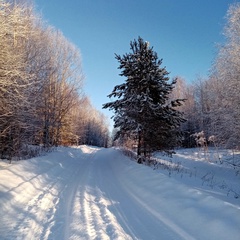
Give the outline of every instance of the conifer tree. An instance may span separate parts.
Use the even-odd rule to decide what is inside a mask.
[[[179,136],[177,129],[182,121],[183,122],[182,114],[174,108],[181,105],[181,99],[169,101],[169,95],[174,87],[175,81],[169,83],[168,73],[165,67],[161,68],[162,60],[159,60],[157,54],[149,44],[140,37],[136,40],[130,42],[130,47],[131,53],[127,53],[122,56],[116,54],[116,58],[120,64],[119,69],[123,70],[119,75],[127,78],[123,84],[115,86],[112,92],[108,97],[117,97],[116,101],[110,102],[103,105],[103,108],[108,108],[114,111],[114,127],[119,129],[117,136],[126,135],[137,138],[138,148],[138,157],[142,154],[146,155],[146,151],[159,150],[166,150],[174,146],[180,135]]]

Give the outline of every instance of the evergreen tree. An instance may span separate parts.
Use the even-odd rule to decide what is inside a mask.
[[[158,150],[166,150],[174,146],[180,135],[179,136],[177,129],[182,121],[183,122],[182,114],[173,107],[181,106],[181,100],[180,99],[169,101],[169,95],[174,87],[175,81],[169,83],[168,73],[165,68],[161,68],[162,60],[158,59],[157,53],[153,51],[153,47],[149,47],[149,43],[139,37],[138,40],[134,40],[130,44],[131,53],[126,54],[122,56],[116,54],[116,58],[120,64],[119,69],[123,70],[120,75],[127,78],[123,84],[115,86],[112,92],[108,97],[117,97],[116,101],[110,102],[103,105],[103,108],[109,108],[110,110],[114,110],[115,115],[114,118],[114,127],[119,129],[117,136],[126,135],[137,138],[138,142],[138,155],[139,157],[143,152],[145,156],[147,151]]]

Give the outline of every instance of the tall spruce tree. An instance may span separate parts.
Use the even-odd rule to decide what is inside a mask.
[[[162,60],[158,59],[157,53],[153,51],[153,47],[149,47],[151,46],[140,37],[138,39],[130,42],[130,47],[131,53],[125,54],[121,57],[120,55],[115,55],[120,64],[119,69],[123,70],[120,75],[127,78],[123,84],[115,86],[112,92],[108,97],[117,97],[116,101],[110,102],[103,105],[103,108],[108,108],[114,111],[114,127],[119,129],[117,136],[127,135],[137,139],[139,158],[143,153],[146,156],[147,151],[158,150],[167,150],[173,147],[178,142],[180,135],[177,129],[183,121],[182,114],[174,108],[181,105],[182,100],[179,99],[171,101],[169,99],[169,95],[174,87],[175,81],[169,83],[168,73],[165,68],[161,68]]]

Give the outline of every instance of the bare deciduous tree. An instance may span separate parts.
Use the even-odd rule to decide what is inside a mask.
[[[23,113],[27,111],[26,106],[27,106],[26,89],[29,85],[32,76],[25,71],[26,67],[25,56],[25,48],[29,35],[33,34],[30,25],[34,18],[32,14],[31,9],[18,4],[5,1],[0,1],[0,97],[1,101],[0,110],[0,143],[2,155],[7,155],[10,159],[12,155],[17,155],[21,144],[20,133],[24,132],[26,126],[23,120]]]

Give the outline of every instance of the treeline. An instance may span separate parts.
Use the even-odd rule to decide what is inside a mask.
[[[209,143],[209,138],[215,141],[216,144],[229,148],[240,148],[240,4],[238,3],[230,6],[226,16],[227,21],[224,30],[225,42],[223,45],[219,46],[218,53],[213,64],[208,78],[204,79],[200,77],[191,85],[187,84],[183,79],[179,78],[173,94],[177,97],[185,98],[188,100],[180,108],[185,114],[186,122],[181,126],[184,133],[184,138],[183,145],[187,147],[194,146],[195,141],[191,134],[203,131],[204,133],[206,144]]]
[[[100,146],[107,146],[108,130],[105,117],[95,109],[92,106],[88,98],[84,95],[83,88],[84,76],[82,70],[80,51],[70,42],[65,38],[61,32],[45,23],[41,17],[35,12],[33,6],[26,3],[13,1],[1,0],[0,3],[0,158],[6,157],[11,159],[14,156],[21,156],[24,146],[31,144],[40,145],[46,148],[60,145],[85,144],[92,144]]]

